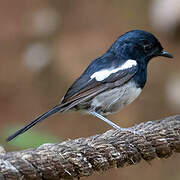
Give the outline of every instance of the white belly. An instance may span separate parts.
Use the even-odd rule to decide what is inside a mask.
[[[137,88],[135,83],[130,81],[126,84],[120,87],[115,88],[106,92],[102,93],[98,95],[94,98],[92,100],[92,104],[91,104],[95,109],[99,109],[99,113],[107,115],[118,111],[135,100],[138,97],[142,90],[141,88]]]

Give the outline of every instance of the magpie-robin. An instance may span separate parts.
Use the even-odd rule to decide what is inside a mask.
[[[107,52],[100,57],[92,61],[90,64],[80,77],[74,82],[65,95],[59,104],[54,107],[47,112],[43,114],[38,117],[33,121],[7,138],[7,142],[11,140],[17,136],[23,133],[36,124],[40,122],[53,114],[57,112],[63,112],[71,110],[84,112],[95,116],[101,119],[113,127],[117,129],[121,129],[120,127],[107,119],[104,116],[118,111],[127,105],[134,101],[141,92],[146,82],[147,74],[147,64],[153,57],[162,56],[170,58],[173,58],[173,56],[165,51],[158,40],[150,33],[145,31],[139,30],[133,30],[124,34],[117,39],[108,50]]]

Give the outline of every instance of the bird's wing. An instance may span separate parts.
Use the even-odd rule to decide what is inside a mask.
[[[94,62],[92,62],[88,68],[85,71],[73,84],[68,90],[66,94],[60,103],[61,104],[68,104],[71,102],[75,102],[70,105],[70,107],[72,107],[80,102],[78,100],[83,101],[87,98],[87,99],[96,95],[108,89],[111,89],[115,87],[123,85],[125,83],[131,79],[136,73],[138,69],[138,65],[136,64],[122,68],[120,67],[124,64],[122,63],[121,65],[117,66],[117,61],[114,57],[109,57],[105,59],[107,60],[108,58],[108,65],[107,67],[105,60],[104,63],[104,67],[90,71]],[[97,65],[97,61],[95,64]],[[113,58],[113,62],[112,59],[110,58]],[[100,61],[102,61],[101,58]],[[95,59],[98,60],[100,59]],[[115,71],[113,70],[116,69]]]
[[[100,62],[99,66],[97,66],[97,62],[95,63],[96,67],[89,66],[83,74],[74,83],[67,92],[64,98],[61,103],[51,109],[38,117],[34,120],[24,127],[20,129],[13,134],[7,138],[7,142],[11,140],[17,136],[25,132],[32,127],[38,123],[42,121],[53,114],[57,112],[61,112],[66,111],[85,100],[91,98],[104,91],[108,89],[111,89],[117,86],[121,86],[122,85],[131,79],[136,73],[138,69],[138,65],[135,65],[131,67],[126,65],[121,68],[116,67],[116,60],[113,58],[113,61],[108,62],[108,67],[111,68],[111,66],[115,67],[116,71],[115,71],[111,69],[109,72],[104,70],[107,70],[107,62],[108,58],[106,58],[106,59]],[[94,65],[94,62],[91,64],[89,65]]]

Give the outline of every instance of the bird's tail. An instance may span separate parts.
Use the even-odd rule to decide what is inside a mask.
[[[48,111],[38,117],[34,120],[24,127],[20,129],[6,139],[6,141],[10,141],[16,137],[17,136],[24,133],[25,132],[32,127],[38,123],[42,121],[48,117],[56,113],[56,112],[60,112],[64,111],[64,107],[60,105],[58,105],[54,107]]]

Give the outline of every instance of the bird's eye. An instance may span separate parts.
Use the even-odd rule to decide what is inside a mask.
[[[150,51],[152,48],[152,44],[147,44],[143,46],[145,51],[146,52]]]

